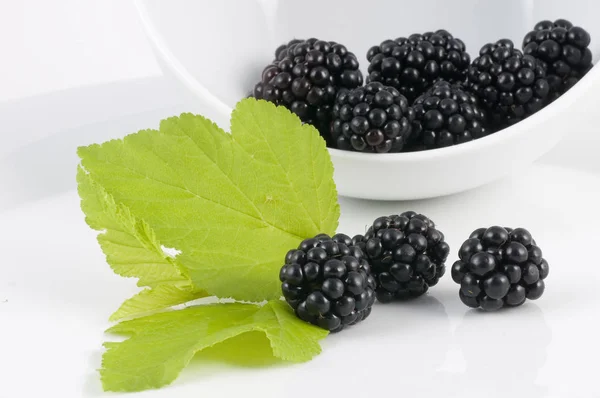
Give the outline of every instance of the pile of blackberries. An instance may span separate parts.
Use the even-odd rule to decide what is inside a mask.
[[[338,332],[367,318],[376,299],[382,303],[405,300],[421,296],[438,283],[445,273],[445,263],[450,251],[444,235],[427,216],[411,211],[400,214],[380,217],[373,222],[364,235],[356,235],[352,238],[344,234],[337,234],[332,237],[322,234],[303,240],[297,248],[288,251],[279,275],[283,297],[301,320],[334,332]],[[475,230],[459,249],[459,258],[451,268],[452,279],[460,284],[459,297],[467,306],[493,312],[501,308],[521,306],[527,299],[539,299],[545,290],[544,280],[549,274],[548,264],[530,233],[522,228],[513,229],[494,226]]]
[[[314,125],[330,147],[344,150],[377,153],[416,151],[446,147],[480,138],[523,120],[562,95],[581,79],[593,66],[589,32],[565,19],[540,21],[524,38],[521,50],[516,48],[511,40],[503,39],[484,45],[472,61],[464,42],[444,29],[387,40],[370,48],[366,55],[368,66],[365,86],[357,57],[341,44],[312,38],[305,40],[294,39],[276,50],[274,59],[262,72],[260,80],[252,91],[252,96],[287,107],[304,122]]]

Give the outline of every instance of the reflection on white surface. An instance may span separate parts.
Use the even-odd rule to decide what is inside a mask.
[[[547,360],[549,347],[552,340],[552,330],[546,321],[542,310],[534,303],[529,301],[520,308],[483,315],[479,310],[468,310],[463,317],[461,322],[454,332],[454,341],[459,345],[466,364],[465,373],[452,375],[450,387],[455,395],[465,397],[475,396],[479,392],[494,391],[495,396],[532,397],[541,397],[546,395],[548,388],[538,382],[538,377]]]

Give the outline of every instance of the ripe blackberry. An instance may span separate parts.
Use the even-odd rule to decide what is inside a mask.
[[[564,19],[559,19],[553,22],[546,20],[536,24],[533,31],[527,33],[523,41],[523,50],[525,54],[534,56],[545,63],[547,76],[550,87],[550,99],[554,100],[567,91],[581,79],[592,67],[592,54],[588,46],[591,40],[589,33],[581,28]]]
[[[459,260],[453,264],[451,272],[453,281],[461,285],[459,296],[462,302],[472,308],[481,308],[488,311],[498,310],[504,306],[519,306],[525,302],[527,298],[534,300],[541,297],[545,288],[544,279],[548,276],[549,268],[547,261],[542,257],[542,252],[527,229],[520,228],[512,229],[495,226],[475,230],[459,249]]]
[[[331,127],[331,135],[337,148],[366,152],[398,152],[402,150],[411,130],[411,125],[414,119],[414,111],[409,107],[407,99],[394,88],[384,86],[378,82],[371,82],[365,86],[350,90],[344,89],[340,90],[333,108],[333,121]]]
[[[475,59],[469,68],[467,76],[467,87],[477,95],[480,103],[485,109],[495,125],[501,127],[515,123],[540,110],[546,103],[549,92],[549,84],[546,78],[545,66],[541,62],[531,55],[525,55],[519,50],[514,48],[513,42],[507,39],[503,39],[494,43],[490,43],[483,46],[480,51],[480,56]]]
[[[352,241],[347,235],[339,234],[330,237],[324,233],[312,238],[304,240],[297,249],[290,250],[285,257],[285,265],[281,268],[280,277],[284,297],[300,319],[334,332],[342,330],[345,326],[355,324],[368,317],[375,299],[374,291],[376,282],[370,271],[370,266],[360,248],[352,245]]]
[[[444,240],[444,234],[437,230],[433,221],[425,216],[412,211],[408,211],[398,215],[385,216],[377,218],[364,236],[358,235],[353,238],[353,242],[359,247],[363,247],[371,265],[373,274],[377,281],[376,297],[381,302],[391,302],[394,298],[401,299],[420,296],[425,293],[429,287],[436,285],[445,272],[445,261],[449,252],[449,246]]]
[[[411,102],[420,95],[437,80],[441,78],[450,82],[463,82],[470,62],[470,56],[465,50],[465,45],[463,41],[454,37],[444,29],[438,31],[412,35],[407,38],[403,37],[392,40],[385,40],[380,45],[371,47],[366,54],[369,62],[367,81],[377,81],[396,88]]]
[[[409,150],[419,150],[445,147],[470,141],[487,135],[486,118],[484,112],[479,105],[476,96],[461,85],[457,84],[451,84],[445,81],[438,81],[428,91],[414,102],[413,107],[415,114],[415,121],[409,141]]]
[[[288,54],[288,49],[292,46],[303,42],[305,40],[299,39],[293,39],[286,43],[285,43],[279,46],[275,51],[275,60],[273,61],[279,61],[283,60],[283,58],[289,55],[293,56],[293,54]]]
[[[253,96],[258,99],[263,99],[286,107],[299,116],[302,121],[314,125],[325,139],[329,141],[329,132],[331,120],[331,110],[339,89],[346,88],[351,89],[362,85],[363,79],[356,56],[341,44],[311,38],[307,40],[293,40],[277,49],[275,53],[275,60],[263,69],[261,82],[256,84],[253,90]]]

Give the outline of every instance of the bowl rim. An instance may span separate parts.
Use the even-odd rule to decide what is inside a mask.
[[[364,153],[327,147],[330,155],[340,158],[353,159],[359,161],[390,162],[407,162],[423,160],[434,158],[458,156],[476,149],[483,149],[494,145],[498,142],[511,139],[522,134],[534,126],[542,123],[546,114],[552,111],[557,113],[569,106],[586,91],[587,85],[580,83],[596,80],[600,77],[600,67],[596,64],[577,84],[559,98],[536,113],[525,119],[513,125],[481,138],[457,145],[441,148],[412,152],[384,153]],[[156,27],[143,0],[134,0],[134,4],[147,35],[151,43],[162,58],[162,62],[180,81],[200,99],[206,102],[222,117],[229,120],[233,108],[225,103],[198,81],[179,61],[170,50],[168,46]]]

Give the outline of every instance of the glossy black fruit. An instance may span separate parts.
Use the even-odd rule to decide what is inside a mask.
[[[469,68],[467,76],[467,86],[478,96],[480,104],[486,111],[496,128],[501,128],[515,123],[540,110],[546,104],[550,91],[550,87],[546,77],[545,65],[532,55],[525,55],[519,50],[514,48],[514,43],[506,38],[493,43],[486,44],[482,47],[478,57],[474,60]]]
[[[464,41],[454,37],[447,31],[438,29],[438,31],[412,35],[407,38],[403,37],[392,40],[385,40],[379,45],[371,47],[366,55],[369,62],[367,81],[377,81],[396,88],[411,102],[425,91],[438,79],[442,79],[452,82],[463,82],[470,62],[470,55],[466,52]]]
[[[345,326],[354,324],[368,317],[375,299],[376,282],[366,257],[360,247],[354,246],[351,238],[343,234],[338,234],[332,237],[322,234],[302,242],[297,249],[290,250],[285,257],[285,264],[280,271],[283,295],[300,319],[334,332],[342,330]]]
[[[380,302],[388,302],[394,299],[403,299],[420,296],[426,292],[428,288],[434,286],[445,273],[445,261],[449,252],[449,246],[444,240],[444,236],[430,219],[423,215],[410,211],[398,215],[386,216],[377,218],[364,236],[357,236],[352,240],[362,245],[371,265],[373,274],[376,278],[377,284],[376,296]]]
[[[423,95],[414,102],[413,107],[415,114],[415,122],[409,140],[408,150],[419,150],[445,147],[470,141],[487,135],[486,117],[475,95],[461,85],[453,85],[445,81],[438,81]]]
[[[523,41],[523,52],[527,55],[532,55],[545,63],[547,76],[550,87],[550,99],[554,100],[567,91],[581,79],[592,67],[592,54],[589,46],[591,39],[590,34],[582,28],[574,25],[566,20],[560,19],[553,22],[547,20],[537,23],[532,31],[527,34]]]
[[[452,279],[461,286],[459,290],[459,296],[462,302],[466,305],[473,308],[481,308],[487,311],[494,311],[506,306],[512,307],[522,305],[528,298],[534,300],[540,298],[544,291],[545,287],[544,279],[548,276],[549,270],[548,264],[542,256],[542,252],[529,232],[523,228],[509,229],[497,226],[493,226],[489,228],[480,228],[473,232],[470,238],[465,241],[459,250],[459,260],[454,263],[451,271]]]
[[[386,87],[376,81],[352,90],[341,89],[333,107],[333,121],[331,127],[331,135],[337,148],[365,152],[398,152],[402,150],[407,140],[411,130],[411,125],[414,120],[414,111],[409,107],[407,99],[396,89],[392,87]]]
[[[332,108],[338,91],[342,88],[350,89],[363,85],[363,79],[356,56],[344,46],[338,43],[311,38],[307,40],[293,40],[279,47],[276,51],[274,61],[263,69],[261,80],[255,85],[252,95],[258,99],[263,99],[286,107],[299,116],[302,121],[314,125],[328,142],[331,142],[329,135]]]

